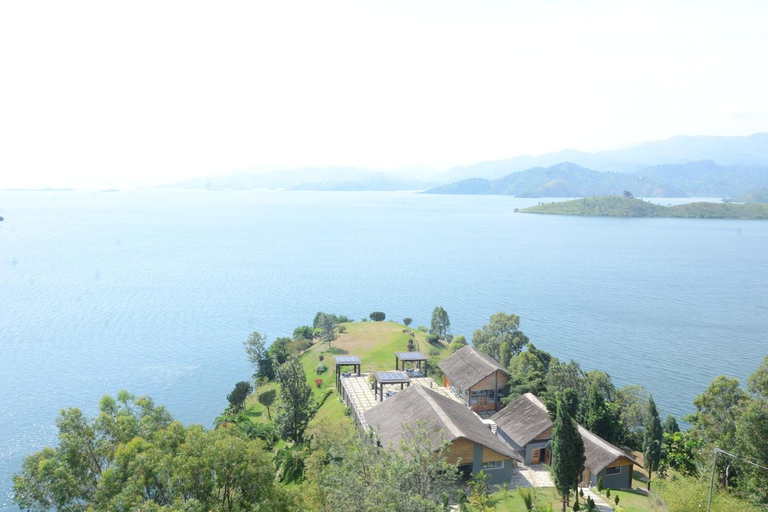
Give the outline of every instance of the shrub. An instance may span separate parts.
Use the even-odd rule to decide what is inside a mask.
[[[606,497],[609,498],[610,498],[611,495],[610,490],[611,489],[607,489],[606,492]]]
[[[324,363],[319,363],[315,368],[315,372],[319,375],[324,373],[328,370],[328,366]]]
[[[583,489],[579,489],[579,494],[583,499],[584,495]]]
[[[436,348],[433,347],[428,350],[428,355],[431,356],[438,356],[440,355],[440,351]]]
[[[407,347],[408,351],[412,352],[415,348],[414,344],[413,339],[409,339]]]
[[[412,318],[406,317],[407,318],[403,318],[403,323],[406,327],[409,326],[412,322]]]
[[[602,477],[599,477],[597,484],[597,488],[598,492],[602,492],[603,488],[603,481]]]
[[[432,344],[436,344],[439,343],[439,336],[435,334],[428,334],[426,338],[428,343]]]
[[[315,379],[314,382],[317,388],[320,388],[323,384],[323,379],[319,378],[317,379]]]
[[[350,416],[351,414],[351,410],[349,406],[346,406],[344,409],[344,413],[346,416]]]
[[[615,495],[614,498],[614,502],[617,507],[618,505],[620,500],[620,496],[619,495]]]
[[[367,322],[368,320],[367,318],[363,317],[362,319],[361,317],[361,322]]]
[[[577,502],[575,502],[572,509],[573,511],[574,512],[579,512],[580,508],[580,504]]]
[[[375,311],[369,314],[369,316],[371,320],[376,321],[384,321],[386,317],[385,313],[380,311]]]
[[[337,326],[337,332],[340,334],[346,332],[346,327],[342,325],[338,325],[340,326]]]
[[[428,332],[428,330],[426,326],[418,326],[417,330],[424,333]]]
[[[324,355],[321,353],[319,356],[319,361],[323,361],[324,359]]]
[[[524,504],[526,511],[532,511],[533,509],[534,494],[531,488],[519,488],[518,493]]]

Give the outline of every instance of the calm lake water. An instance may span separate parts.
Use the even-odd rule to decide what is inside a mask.
[[[0,192],[0,302],[0,509],[10,509],[11,478],[25,455],[55,442],[55,420],[61,407],[77,406],[93,414],[100,396],[123,389],[151,396],[184,422],[198,422],[210,427],[235,382],[251,376],[241,343],[253,329],[273,337],[290,334],[295,326],[310,323],[318,309],[360,318],[377,309],[392,318],[413,317],[415,325],[427,325],[434,305],[442,305],[450,314],[453,333],[469,335],[497,311],[516,312],[533,343],[559,357],[609,372],[617,384],[643,384],[653,393],[663,414],[682,415],[692,411],[692,399],[719,373],[746,379],[768,352],[768,222],[673,219],[580,218],[516,214],[513,209],[536,204],[539,200],[502,197],[421,195],[404,193],[138,191],[113,193],[61,192]]]

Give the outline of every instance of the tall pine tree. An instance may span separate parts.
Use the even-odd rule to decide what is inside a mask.
[[[280,387],[280,403],[276,420],[280,435],[283,439],[296,442],[302,442],[304,432],[313,413],[314,403],[312,396],[312,391],[306,381],[306,375],[300,362],[296,359],[291,359],[278,368],[277,377]]]
[[[559,396],[558,398],[555,419],[553,423],[552,438],[552,470],[555,486],[562,496],[563,512],[565,512],[570,491],[577,487],[584,469],[585,459],[583,441],[578,431],[577,424],[568,412],[567,406],[563,398]]]
[[[659,415],[652,395],[649,399],[644,429],[643,451],[644,455],[644,466],[648,472],[648,478],[647,489],[650,490],[652,472],[658,469],[661,456],[663,433]]]

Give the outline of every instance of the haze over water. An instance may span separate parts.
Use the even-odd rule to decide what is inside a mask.
[[[745,379],[768,353],[768,300],[768,222],[683,219],[643,219],[563,217],[516,214],[513,209],[536,204],[539,200],[492,196],[449,196],[397,193],[137,191],[116,193],[56,192],[42,193],[0,192],[0,301],[0,509],[10,508],[11,475],[19,469],[24,456],[56,441],[55,419],[62,407],[77,406],[92,414],[101,396],[124,388],[138,394],[149,394],[181,420],[211,426],[234,383],[251,375],[241,343],[253,329],[274,337],[289,335],[295,326],[310,323],[319,309],[360,319],[379,309],[396,321],[410,315],[416,325],[427,325],[434,305],[443,305],[450,315],[453,333],[468,336],[498,310],[522,315],[521,327],[534,344],[560,358],[577,360],[584,368],[608,371],[617,385],[642,384],[652,392],[663,414],[683,415],[692,411],[692,400],[718,373]]]

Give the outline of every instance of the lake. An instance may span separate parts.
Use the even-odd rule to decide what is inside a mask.
[[[376,309],[395,319],[411,316],[415,325],[427,325],[436,304],[449,311],[453,333],[468,336],[498,311],[521,314],[521,328],[536,345],[560,358],[577,360],[583,368],[609,371],[617,385],[642,384],[652,392],[663,414],[683,415],[692,411],[692,400],[719,373],[746,379],[768,352],[768,221],[561,217],[514,213],[514,209],[536,204],[539,200],[492,196],[450,196],[395,193],[162,190],[123,192],[0,192],[0,326],[0,509],[11,509],[11,478],[25,455],[56,441],[55,419],[63,406],[78,406],[92,415],[101,396],[124,388],[138,394],[149,394],[181,420],[211,426],[235,383],[251,376],[241,342],[255,329],[273,338],[290,334],[295,326],[310,323],[319,309],[360,319]]]

